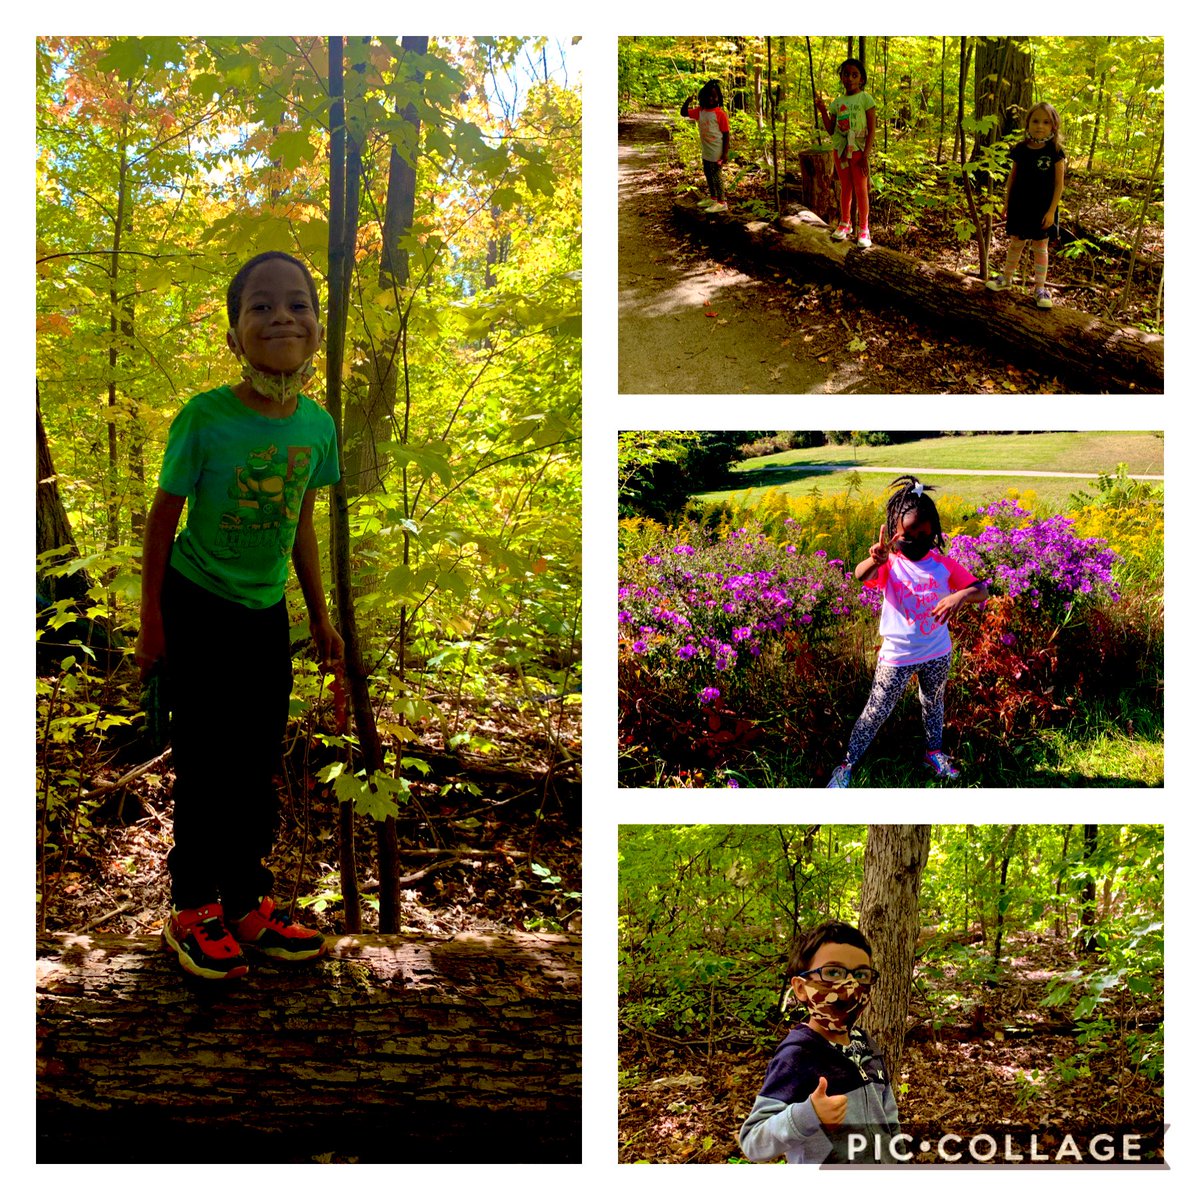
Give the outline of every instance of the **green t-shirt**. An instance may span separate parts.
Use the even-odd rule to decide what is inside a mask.
[[[166,492],[188,498],[187,522],[172,548],[170,564],[190,580],[216,594],[255,609],[267,608],[281,600],[305,490],[332,484],[340,478],[334,424],[327,411],[302,394],[292,416],[280,419],[263,416],[244,405],[227,385],[192,397],[171,424],[158,484]]]

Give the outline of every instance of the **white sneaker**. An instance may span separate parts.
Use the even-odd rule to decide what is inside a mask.
[[[851,227],[848,225],[839,225],[832,234],[833,240],[842,241],[847,240],[851,232]]]
[[[861,233],[857,240],[857,246],[864,248],[871,248],[872,242],[868,231],[864,229]]]
[[[1001,273],[986,281],[986,287],[991,290],[996,291],[1006,290],[1011,287],[1011,277]]]
[[[728,204],[723,201],[714,201],[708,208],[708,212],[723,212],[728,211]]]

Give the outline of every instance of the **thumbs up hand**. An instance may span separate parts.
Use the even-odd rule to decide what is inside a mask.
[[[813,1110],[824,1127],[838,1127],[845,1119],[847,1104],[846,1096],[829,1096],[827,1090],[828,1085],[826,1077],[820,1077],[817,1088],[809,1097]]]

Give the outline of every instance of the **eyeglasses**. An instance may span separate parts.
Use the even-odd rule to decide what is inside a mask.
[[[879,976],[879,972],[869,967],[856,968],[852,970],[841,966],[829,965],[806,971],[798,972],[799,977],[805,978],[815,976],[827,983],[841,983],[851,979],[865,986],[870,986]]]

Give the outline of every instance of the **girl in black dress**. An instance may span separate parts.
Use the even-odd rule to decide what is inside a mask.
[[[1039,308],[1051,308],[1052,302],[1046,284],[1049,238],[1056,234],[1057,210],[1063,188],[1066,161],[1059,137],[1059,114],[1048,102],[1033,105],[1026,119],[1024,140],[1011,147],[1012,164],[1007,181],[1003,214],[1009,239],[1007,258],[1001,273],[986,284],[991,290],[1003,290],[1010,286],[1026,242],[1032,243],[1036,303]]]

